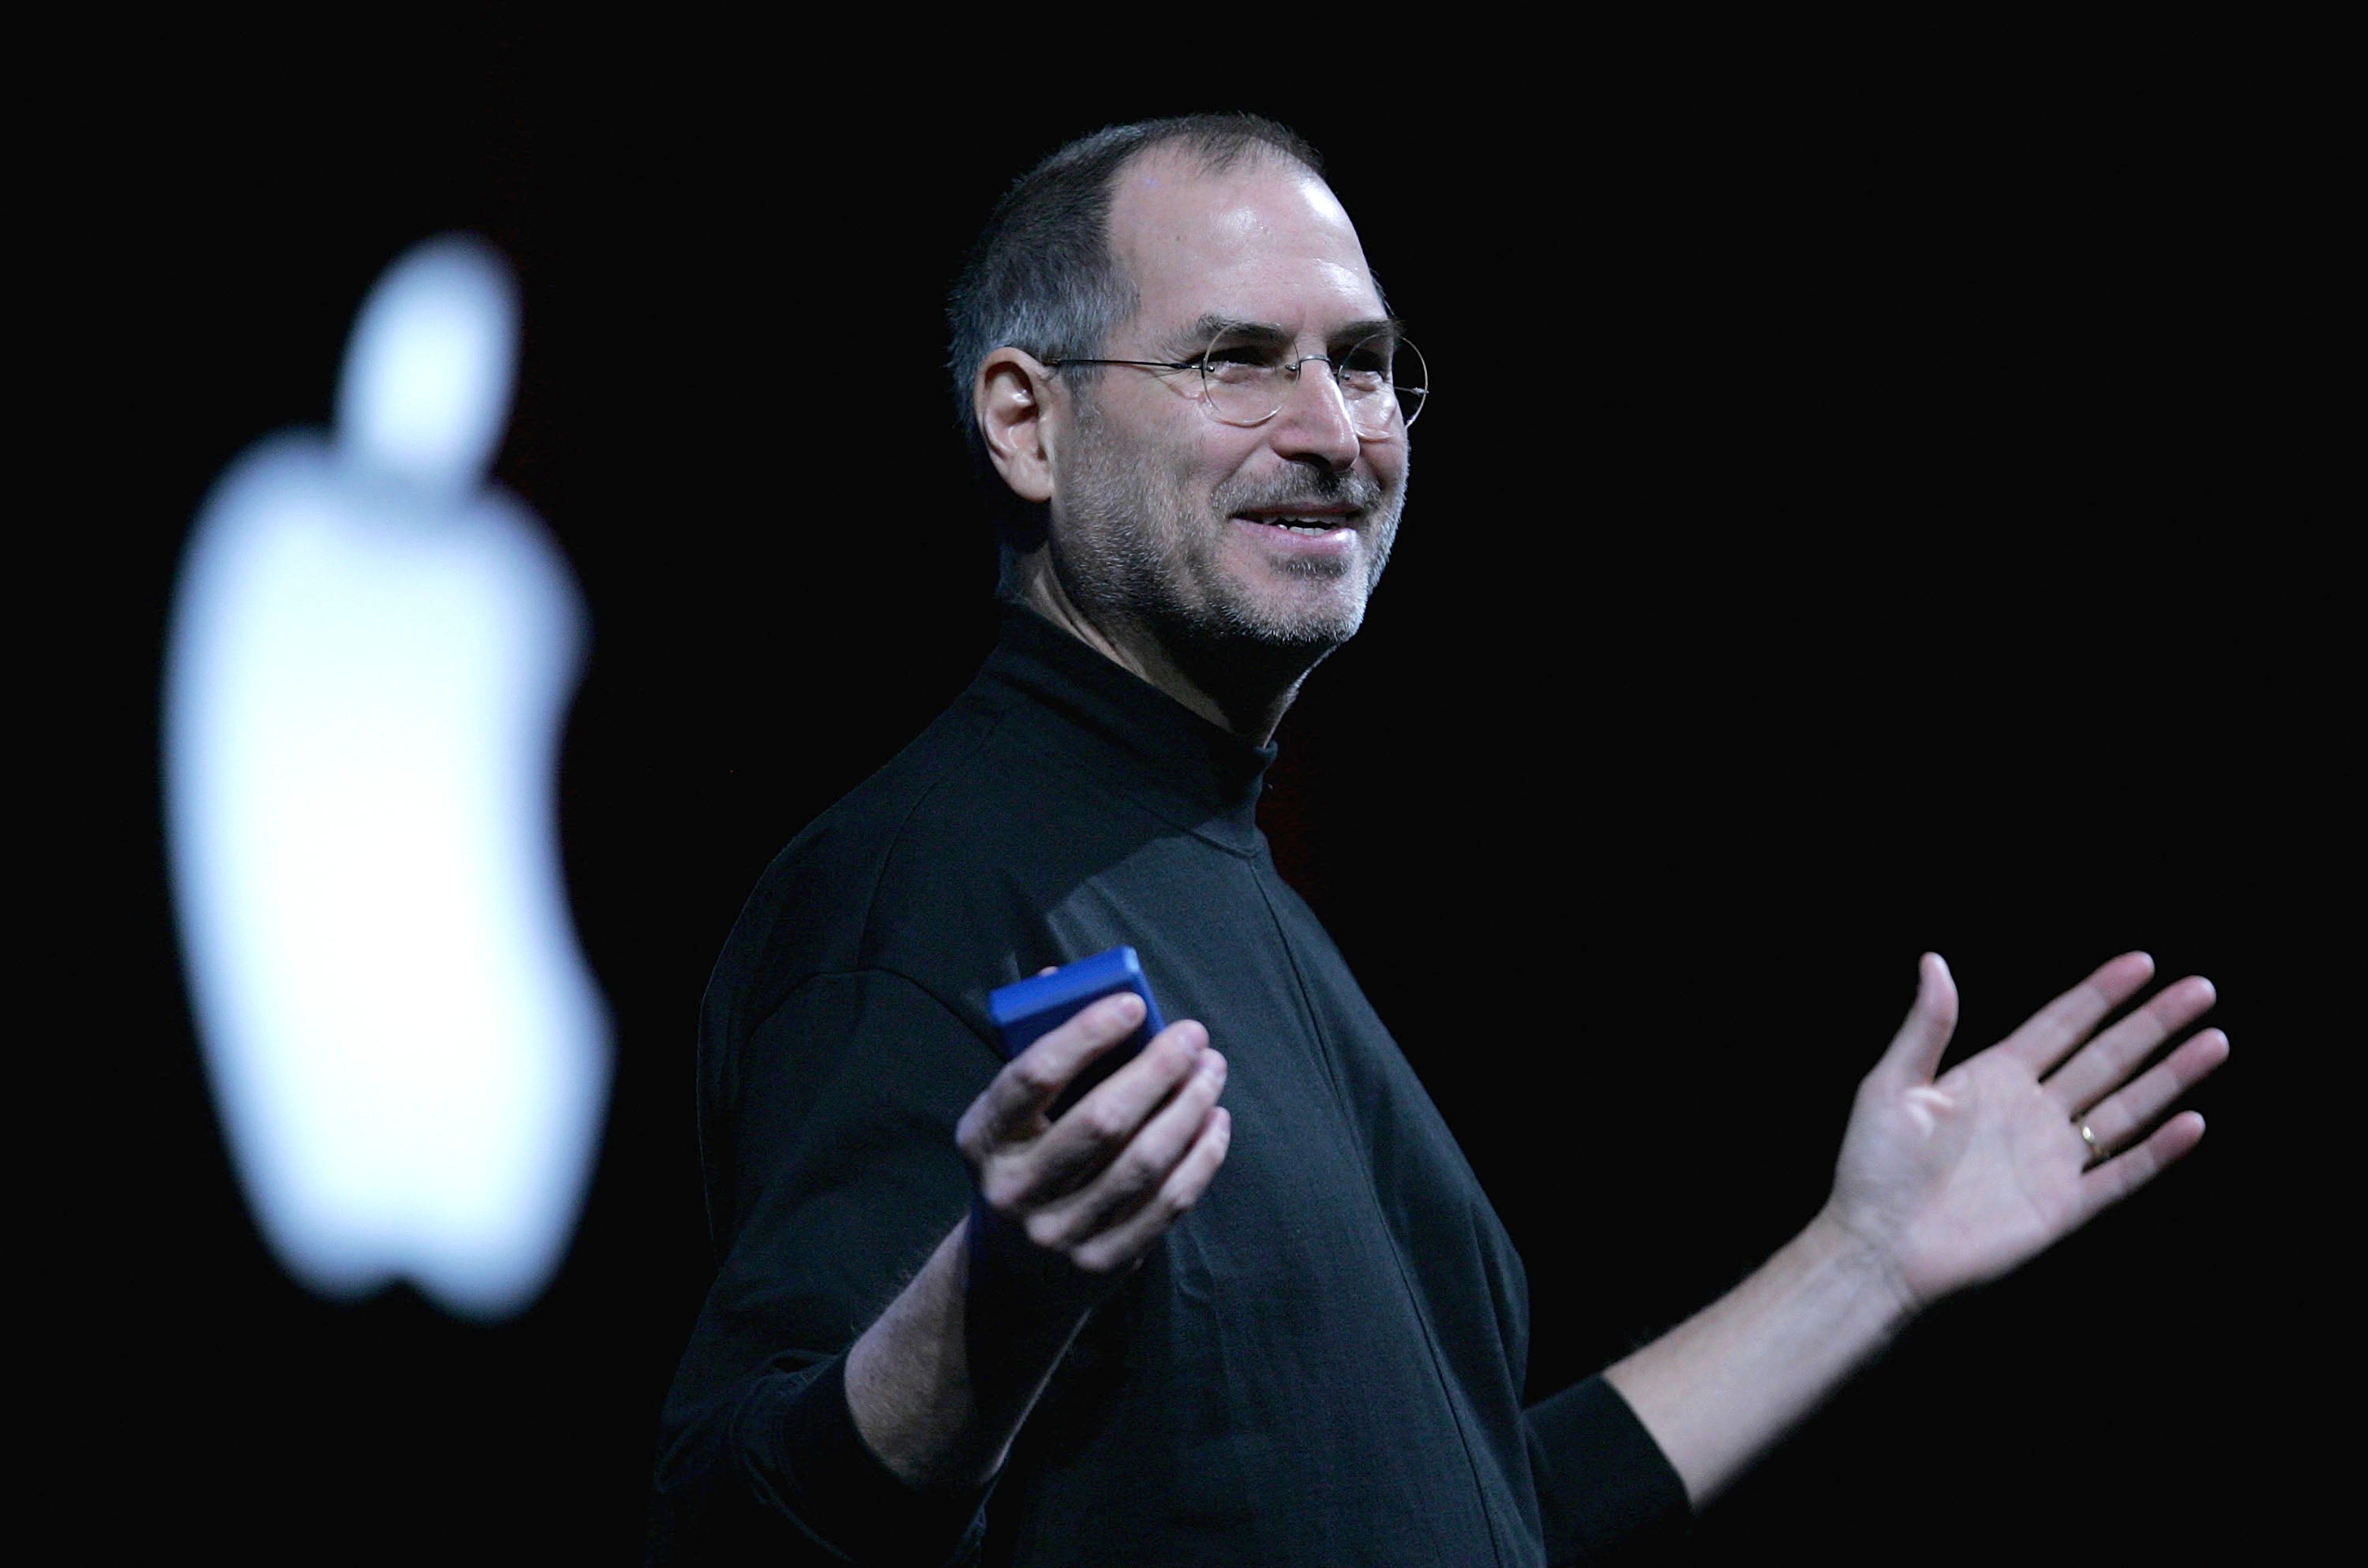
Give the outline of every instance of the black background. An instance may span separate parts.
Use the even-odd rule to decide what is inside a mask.
[[[2126,947],[2218,982],[2236,1061],[2192,1098],[2214,1126],[2197,1159],[2026,1272],[1941,1310],[1698,1527],[1705,1562],[1804,1548],[1834,1558],[2212,1556],[2284,1511],[2295,1278],[2266,1230],[2293,1208],[2269,1076],[2331,1042],[2333,943],[2303,892],[2340,879],[2335,734],[2321,498],[2302,477],[2328,422],[2294,370],[2315,217],[2284,153],[2315,135],[2314,104],[2258,52],[2151,44],[1896,38],[1845,58],[1814,40],[1483,39],[1478,61],[1237,65],[1204,45],[1071,68],[919,70],[895,50],[737,39],[511,36],[261,57],[195,39],[94,88],[65,124],[72,345],[58,381],[99,440],[76,596],[97,688],[83,794],[102,817],[101,1091],[78,1119],[103,1290],[97,1365],[70,1391],[66,1472],[101,1477],[92,1539],[222,1542],[240,1559],[627,1561],[637,1551],[656,1407],[706,1283],[691,1104],[692,1016],[708,965],[757,869],[802,823],[889,756],[969,677],[990,636],[993,562],[941,383],[943,289],[994,196],[1037,155],[1107,120],[1213,106],[1275,113],[1312,136],[1434,371],[1406,530],[1366,632],[1315,676],[1285,727],[1268,830],[1454,1127],[1530,1265],[1539,1394],[1594,1369],[1732,1283],[1816,1210],[1852,1087],[1907,1006],[1918,950],[1952,959],[1975,1046]],[[554,1289],[515,1323],[461,1325],[404,1290],[349,1305],[311,1300],[275,1269],[234,1189],[179,990],[155,810],[155,666],[178,546],[214,475],[267,432],[326,423],[344,334],[373,277],[409,243],[453,228],[490,237],[523,279],[523,381],[497,478],[546,518],[581,577],[595,631],[560,784],[575,915],[620,1031],[607,1141],[580,1233]]]

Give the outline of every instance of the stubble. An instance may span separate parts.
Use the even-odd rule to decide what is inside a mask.
[[[1194,505],[1156,452],[1130,452],[1085,386],[1076,396],[1082,460],[1073,468],[1052,542],[1053,564],[1069,598],[1091,619],[1106,628],[1140,627],[1184,664],[1295,661],[1304,669],[1354,635],[1393,548],[1405,493],[1404,481],[1386,496],[1377,480],[1361,467],[1342,474],[1312,463],[1260,483],[1236,482],[1221,486],[1204,504]],[[1354,568],[1349,561],[1286,555],[1271,557],[1265,570],[1327,592],[1266,597],[1227,574],[1222,553],[1237,513],[1345,503],[1362,512],[1362,581],[1351,587],[1341,581]]]

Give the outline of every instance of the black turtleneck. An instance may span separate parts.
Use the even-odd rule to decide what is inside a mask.
[[[1252,748],[1027,611],[1008,609],[1000,643],[970,687],[904,752],[799,835],[759,881],[715,969],[701,1013],[700,1116],[711,1225],[721,1265],[666,1406],[653,1523],[654,1561],[825,1559],[902,1562],[1523,1563],[1575,1558],[1656,1532],[1684,1515],[1682,1486],[1623,1403],[1598,1379],[1523,1411],[1528,1304],[1520,1262],[1444,1124],[1310,910],[1277,876],[1253,813],[1271,748]],[[907,1490],[864,1449],[844,1404],[842,1355],[966,1211],[972,1191],[953,1129],[1001,1064],[985,999],[998,985],[1123,942],[1137,948],[1167,1017],[1201,1019],[1228,1060],[1233,1144],[1210,1190],[1079,1334],[988,1495],[927,1496]]]

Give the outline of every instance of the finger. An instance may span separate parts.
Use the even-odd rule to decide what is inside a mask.
[[[990,1206],[1018,1220],[1083,1187],[1121,1151],[1148,1118],[1190,1074],[1206,1048],[1206,1030],[1195,1021],[1183,1020],[1156,1036],[1142,1052],[1064,1111],[1052,1128],[997,1150],[980,1162],[979,1187]]]
[[[1016,1142],[1037,1135],[1042,1115],[1087,1064],[1129,1037],[1144,1019],[1145,1004],[1130,990],[1099,1000],[1033,1042],[1004,1067],[973,1107],[979,1117],[978,1131],[990,1145]]]
[[[1030,1150],[1029,1157],[1041,1172],[1035,1190],[1046,1199],[1084,1187],[1137,1137],[1144,1125],[1201,1065],[1207,1050],[1207,1030],[1195,1020],[1179,1020],[1154,1039],[1135,1060],[1126,1063],[1069,1108]]]
[[[1907,1088],[1930,1084],[1953,1032],[1958,1016],[1958,997],[1952,975],[1943,958],[1929,951],[1919,959],[1918,992],[1907,1017],[1873,1073],[1887,1087]]]
[[[2153,959],[2141,952],[2129,952],[2108,961],[2076,987],[2055,999],[1997,1047],[2027,1066],[2035,1074],[2044,1074],[2073,1050],[2104,1017],[2136,993],[2153,974]]]
[[[2181,1044],[2162,1062],[2132,1083],[2087,1110],[2080,1119],[2088,1125],[2102,1149],[2110,1151],[2121,1148],[2163,1114],[2182,1094],[2226,1061],[2230,1051],[2226,1035],[2217,1029],[2206,1030]]]
[[[1070,1196],[1048,1207],[1029,1221],[1030,1238],[1045,1247],[1064,1248],[1122,1221],[1157,1191],[1199,1137],[1225,1082],[1227,1066],[1222,1054],[1212,1050],[1203,1052],[1194,1073],[1100,1171]]]
[[[1079,1246],[1074,1258],[1081,1268],[1106,1273],[1132,1263],[1201,1199],[1224,1159],[1230,1145],[1231,1116],[1225,1107],[1212,1107],[1197,1139],[1153,1198],[1124,1221]]]
[[[2217,996],[2208,979],[2192,975],[2169,987],[2082,1048],[2045,1080],[2047,1092],[2068,1115],[2077,1114],[2112,1092],[2164,1042],[2185,1029],[2213,1006]]]
[[[2092,1169],[2080,1179],[2078,1222],[2085,1222],[2095,1214],[2135,1192],[2170,1165],[2192,1151],[2203,1135],[2204,1122],[2201,1115],[2192,1110],[2180,1113],[2136,1147],[2117,1155]]]

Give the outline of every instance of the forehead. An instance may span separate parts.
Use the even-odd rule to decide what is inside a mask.
[[[1162,149],[1137,160],[1121,172],[1110,209],[1110,238],[1118,257],[1128,267],[1138,294],[1134,335],[1156,337],[1212,314],[1320,335],[1332,324],[1377,318],[1384,313],[1353,226],[1332,191],[1314,175],[1283,158],[1252,155],[1222,174],[1212,174],[1186,154]]]

